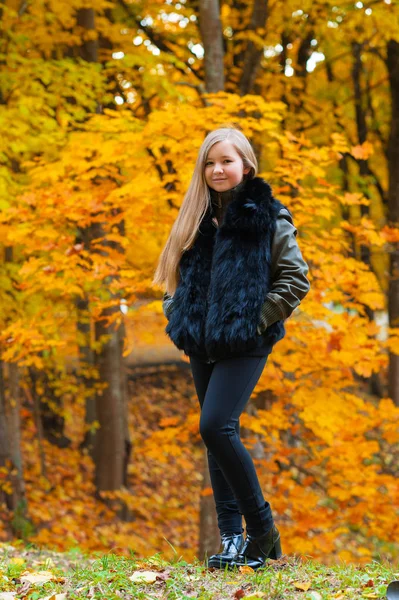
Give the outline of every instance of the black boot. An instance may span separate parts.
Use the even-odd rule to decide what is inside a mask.
[[[221,540],[224,549],[220,553],[210,556],[207,562],[207,567],[212,567],[217,568],[224,569],[227,564],[229,567],[232,560],[241,550],[243,546],[244,542],[244,538],[243,534],[222,535],[222,533]]]
[[[257,537],[254,537],[248,534],[245,541],[242,549],[234,558],[231,562],[231,566],[249,566],[255,570],[264,566],[265,566],[267,558],[276,559],[280,558],[282,555],[280,535],[275,525],[270,529],[267,533]]]

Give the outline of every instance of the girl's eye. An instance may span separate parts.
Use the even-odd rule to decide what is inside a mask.
[[[233,162],[229,159],[225,159],[224,162]],[[207,167],[210,163],[211,164],[212,161],[208,162],[206,162],[205,164]]]

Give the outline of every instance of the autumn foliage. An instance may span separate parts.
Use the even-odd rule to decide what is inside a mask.
[[[273,350],[253,395],[253,409],[242,416],[246,444],[253,452],[264,492],[275,513],[286,553],[309,554],[327,563],[337,560],[367,562],[380,556],[397,557],[399,489],[398,480],[399,408],[387,390],[389,361],[399,354],[398,323],[380,324],[388,309],[389,257],[399,243],[399,224],[387,211],[389,163],[386,151],[390,125],[386,106],[390,99],[384,50],[389,39],[399,39],[397,6],[388,2],[373,3],[373,15],[339,5],[312,3],[299,9],[291,3],[277,2],[264,27],[249,31],[241,25],[251,19],[252,1],[240,13],[233,2],[220,3],[225,49],[225,91],[208,92],[203,88],[204,66],[192,48],[201,42],[195,3],[128,2],[35,2],[26,7],[10,0],[2,6],[2,41],[0,129],[4,143],[0,157],[1,321],[0,339],[2,384],[6,408],[13,406],[12,368],[17,366],[21,404],[19,413],[27,514],[21,515],[6,504],[12,490],[10,473],[15,466],[3,452],[0,465],[1,539],[9,539],[13,532],[33,542],[63,549],[77,544],[87,550],[111,548],[125,554],[131,548],[140,555],[175,551],[192,560],[199,533],[198,513],[201,496],[212,492],[201,487],[202,442],[198,432],[199,409],[189,371],[164,367],[137,378],[130,372],[126,417],[132,445],[125,484],[107,493],[96,488],[93,457],[82,442],[99,424],[85,419],[89,398],[106,388],[98,362],[85,360],[100,353],[107,338],[97,326],[125,328],[122,352],[127,365],[133,347],[167,344],[160,289],[152,287],[153,271],[192,175],[198,149],[208,131],[224,124],[238,125],[251,140],[258,154],[261,175],[271,183],[274,195],[292,210],[302,252],[309,265],[311,289],[301,306],[286,323],[286,336]],[[254,85],[247,93],[239,93],[240,76],[249,42],[266,51]],[[326,64],[307,72],[300,50],[310,57],[315,39]],[[79,25],[80,10],[95,10],[95,28]],[[58,420],[59,438],[50,440],[43,416]],[[91,41],[97,43],[97,61],[86,58]],[[85,336],[78,324],[89,324]],[[358,125],[366,115],[360,138]]]

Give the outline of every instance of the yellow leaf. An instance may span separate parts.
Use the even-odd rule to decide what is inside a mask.
[[[368,205],[370,204],[370,200],[366,199],[361,193],[352,193],[346,192],[343,198],[340,198],[341,203],[347,205],[357,205],[364,204]]]
[[[12,557],[9,562],[12,564],[17,565],[21,565],[25,563],[25,559],[24,559],[20,557]]]
[[[395,354],[399,354],[399,336],[391,335],[385,342],[385,346],[391,353]]]
[[[311,582],[294,582],[294,586],[298,589],[305,591],[309,590],[310,586],[311,586]]]

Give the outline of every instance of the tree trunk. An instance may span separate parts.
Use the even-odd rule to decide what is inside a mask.
[[[77,315],[78,347],[79,361],[79,379],[85,390],[86,395],[85,402],[85,433],[80,448],[85,448],[94,461],[94,455],[95,433],[93,425],[96,420],[96,402],[95,393],[93,387],[94,382],[91,376],[87,374],[95,367],[95,357],[92,349],[89,302],[87,298],[76,297],[75,304]],[[86,40],[75,50],[82,59],[88,62],[97,62],[98,58],[98,40]],[[95,30],[95,11],[91,8],[82,8],[77,11],[77,24],[87,30]],[[79,228],[75,241],[75,243],[82,243],[88,249],[94,236],[94,227],[89,225],[87,228]],[[100,107],[97,107],[97,112],[100,112]]]
[[[387,65],[389,77],[391,96],[391,124],[388,147],[389,190],[388,195],[388,224],[395,227],[399,227],[399,43],[395,40],[389,40],[387,50]],[[392,243],[392,249],[390,253],[390,272],[388,296],[389,327],[399,329],[399,242]],[[388,392],[389,397],[399,406],[399,355],[390,353],[389,359]]]
[[[4,366],[3,361],[0,361],[0,468],[4,468],[8,471],[5,476],[5,483],[11,486],[10,476],[11,468],[11,449],[6,411],[5,402]],[[8,489],[5,486],[0,489],[0,506],[4,504],[7,510],[14,510],[14,499],[12,489]]]
[[[75,303],[77,314],[78,346],[79,358],[79,379],[85,391],[85,433],[80,448],[85,448],[94,461],[94,446],[95,432],[93,426],[96,419],[96,402],[94,388],[94,380],[90,373],[95,366],[95,356],[91,342],[91,335],[89,305],[87,297],[83,298],[76,298]]]
[[[96,402],[96,408],[97,418],[100,426],[96,433],[95,445],[96,485],[98,491],[121,489],[125,479],[124,468],[125,460],[124,437],[124,400],[123,396],[124,388],[122,384],[122,353],[123,341],[122,332],[113,325],[109,326],[98,320],[95,327],[97,340],[104,336],[108,337],[97,357],[97,364],[100,376],[100,382],[107,386],[103,391],[97,393]],[[103,314],[104,318],[113,313],[115,309],[107,309]]]
[[[80,55],[82,59],[88,62],[97,62],[98,56],[98,43],[96,39],[86,40],[79,46]],[[87,30],[95,30],[95,12],[93,8],[82,8],[77,11],[77,24]]]
[[[363,96],[361,81],[361,76],[363,72],[362,57],[363,45],[356,42],[352,44],[353,65],[352,70],[352,78],[354,90],[355,106],[356,123],[358,142],[361,145],[367,141],[368,134],[367,117],[366,110],[367,104]],[[380,398],[384,397],[384,390],[378,373],[372,373],[368,380],[370,388],[370,393]],[[363,263],[367,265],[371,272],[375,272],[371,260],[371,250],[369,246],[362,244],[360,246],[360,257]],[[357,159],[360,177],[364,181],[370,178],[369,164],[367,159]],[[365,312],[370,322],[375,321],[375,312],[369,306],[365,305]],[[370,207],[366,205],[360,205],[360,212],[362,217],[370,218]],[[366,185],[362,191],[365,197],[369,200],[371,199],[368,185]]]
[[[95,481],[97,492],[117,490],[126,485],[128,480],[127,471],[132,445],[130,439],[128,427],[126,391],[127,387],[125,379],[127,375],[123,358],[123,350],[125,334],[125,329],[123,323],[118,327],[114,322],[108,323],[108,318],[114,317],[116,313],[120,313],[119,301],[115,306],[103,310],[101,317],[95,324],[95,335],[97,343],[101,342],[101,348],[96,354],[96,364],[101,382],[106,388],[96,393],[96,417],[100,427],[96,431],[94,445],[95,469]],[[102,245],[101,255],[107,256],[107,248],[116,249],[116,243],[108,241],[105,236]],[[129,511],[123,503],[118,505],[118,514],[120,518],[129,520]],[[98,239],[104,236],[101,225],[97,223],[95,237]],[[103,284],[109,289],[112,282],[111,276]],[[124,222],[118,225],[121,234],[123,234]],[[117,296],[109,292],[110,299],[117,300]]]
[[[7,477],[11,487],[10,494],[4,493],[3,499],[8,509],[13,512],[12,519],[10,523],[10,530],[15,537],[24,537],[27,530],[27,505],[25,493],[25,486],[23,476],[23,466],[21,448],[20,427],[20,395],[18,365],[14,363],[5,363],[1,360],[0,365],[0,466],[8,466],[9,473]],[[5,263],[13,262],[13,247],[5,247]],[[8,387],[5,381],[7,373]]]
[[[219,0],[200,0],[199,24],[204,50],[205,80],[205,86],[208,93],[224,90],[224,58],[222,28],[221,26]]]
[[[253,87],[257,72],[263,53],[263,47],[260,47],[251,40],[248,41],[245,53],[244,58],[239,86],[240,95],[244,95],[250,93]],[[255,32],[258,29],[265,29],[268,15],[268,0],[254,0],[252,15],[248,30]]]
[[[19,372],[17,364],[13,363],[8,363],[8,372],[9,396],[6,395],[6,407],[10,445],[10,454],[11,460],[15,473],[12,478],[13,485],[14,509],[12,524],[13,533],[18,537],[25,538],[30,527],[27,517],[27,502],[25,492],[25,484],[23,474],[23,465],[21,449],[21,444],[20,399]]]
[[[119,306],[103,311],[102,318],[95,326],[96,341],[106,339],[96,357],[91,350],[89,337],[90,333],[88,318],[88,301],[77,301],[78,315],[78,329],[83,336],[79,354],[85,365],[90,366],[94,360],[98,368],[100,380],[105,388],[94,396],[89,395],[86,401],[86,424],[90,426],[97,419],[99,427],[95,434],[89,431],[84,440],[95,460],[95,481],[97,492],[116,490],[127,484],[127,469],[131,449],[131,445],[127,423],[127,400],[125,396],[127,388],[125,382],[126,374],[123,362],[123,348],[125,331],[123,326],[118,327],[114,324],[108,325],[107,319],[120,310]],[[90,40],[83,43],[80,49],[81,58],[89,62],[96,62],[98,58],[98,40]],[[88,30],[95,30],[95,12],[91,7],[78,10],[78,24]],[[81,232],[89,247],[91,238],[104,236],[101,225],[92,225],[89,231]],[[105,237],[102,252],[105,256],[107,247],[115,247],[115,244],[107,242]],[[128,518],[128,511],[124,505],[118,514],[123,518]],[[119,226],[121,233],[125,225],[122,221]],[[107,288],[112,281],[108,280],[103,283]],[[87,378],[85,383],[90,383]],[[101,112],[100,106],[97,112]]]

